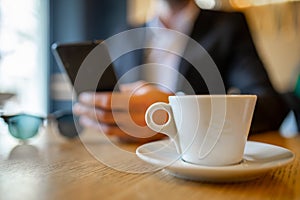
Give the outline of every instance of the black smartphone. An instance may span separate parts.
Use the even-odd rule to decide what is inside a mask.
[[[59,67],[62,71],[66,72],[77,94],[86,91],[92,91],[96,89],[96,91],[112,91],[117,89],[117,79],[115,74],[113,65],[111,63],[108,67],[99,65],[99,62],[101,62],[101,56],[107,58],[109,54],[106,50],[99,52],[103,55],[97,55],[97,62],[91,62],[90,66],[86,69],[80,71],[80,76],[77,75],[85,59],[97,45],[98,45],[103,41],[83,41],[85,42],[67,43],[56,43],[52,44],[52,52]],[[101,77],[97,77],[100,70],[104,70]],[[79,76],[80,80],[77,80]],[[105,69],[100,69],[103,68],[105,67]]]

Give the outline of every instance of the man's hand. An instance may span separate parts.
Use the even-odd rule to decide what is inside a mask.
[[[166,93],[154,86],[143,82],[134,83],[120,86],[120,92],[105,92],[91,93],[93,92],[82,93],[79,97],[79,102],[74,105],[73,109],[74,113],[80,117],[79,123],[85,127],[92,127],[100,130],[110,136],[117,136],[121,141],[130,142],[139,142],[144,143],[152,140],[156,140],[164,137],[162,134],[156,133],[151,130],[146,126],[145,117],[145,112],[150,105],[156,102],[168,102],[168,96],[173,95],[170,93]],[[166,116],[164,116],[162,120],[166,120]]]

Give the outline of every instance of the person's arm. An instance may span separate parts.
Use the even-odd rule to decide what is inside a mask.
[[[244,15],[238,13],[234,16],[235,26],[232,43],[232,56],[229,65],[230,67],[227,73],[227,80],[230,87],[238,88],[243,94],[254,94],[258,95],[257,105],[256,106],[252,123],[251,132],[260,132],[278,129],[288,111],[288,109],[281,97],[273,87],[266,70],[257,52],[253,41]]]
[[[140,82],[125,86],[120,86],[121,92],[103,92],[93,93],[89,92],[83,93],[79,96],[79,102],[73,106],[74,113],[79,116],[79,121],[82,126],[97,129],[109,136],[114,136],[124,142],[140,142],[142,143],[163,138],[163,135],[154,132],[146,126],[145,119],[145,113],[148,107],[155,102],[161,101],[162,102],[168,102],[168,97],[170,94],[163,92],[153,86]]]

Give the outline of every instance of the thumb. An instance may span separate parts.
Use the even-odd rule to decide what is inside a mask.
[[[146,84],[147,86],[147,82],[140,80],[141,81],[137,81],[132,83],[120,84],[119,87],[121,92],[130,93],[139,89],[140,88],[145,86]]]

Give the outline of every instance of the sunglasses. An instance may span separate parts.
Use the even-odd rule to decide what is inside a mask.
[[[56,121],[58,130],[61,135],[67,138],[75,138],[81,133],[82,129],[75,121],[79,119],[71,113],[73,112],[67,111],[56,111],[45,118],[33,115],[23,113],[14,115],[0,115],[0,116],[8,126],[9,133],[14,137],[21,140],[26,140],[31,138],[37,135],[41,126],[47,118],[51,122]]]

